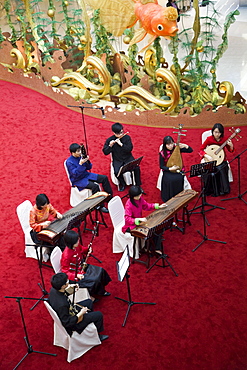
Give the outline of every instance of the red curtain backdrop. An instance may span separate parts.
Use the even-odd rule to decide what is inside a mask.
[[[239,199],[221,202],[221,198],[207,197],[210,203],[225,207],[225,210],[217,209],[206,213],[210,225],[206,230],[209,238],[228,242],[224,244],[207,241],[196,251],[191,252],[202,240],[197,230],[203,231],[203,222],[201,214],[191,215],[192,226],[187,226],[184,236],[177,230],[165,231],[165,251],[170,257],[170,262],[179,275],[175,276],[170,268],[155,267],[148,273],[143,265],[135,264],[130,267],[130,283],[133,302],[156,302],[155,306],[135,305],[131,308],[126,327],[122,327],[127,307],[126,303],[116,300],[114,296],[127,298],[126,282],[117,282],[116,262],[122,255],[112,253],[112,227],[109,215],[105,217],[108,227],[100,226],[99,236],[94,242],[94,254],[102,261],[102,265],[113,278],[107,289],[112,293],[95,304],[95,309],[104,312],[105,332],[110,338],[70,364],[66,361],[67,353],[64,349],[53,346],[53,322],[43,304],[39,303],[33,311],[29,310],[35,301],[21,300],[30,342],[37,351],[56,353],[57,357],[32,353],[20,365],[19,369],[67,369],[90,368],[122,370],[129,369],[204,370],[243,370],[247,369],[246,268],[246,204]],[[20,314],[15,299],[7,299],[3,296],[38,297],[42,294],[37,284],[41,281],[36,260],[24,256],[24,236],[16,214],[16,207],[27,198],[34,204],[36,195],[43,192],[48,195],[52,204],[62,213],[70,208],[69,200],[70,190],[62,162],[69,156],[68,146],[73,142],[82,142],[84,138],[81,115],[63,107],[38,93],[14,84],[0,81],[1,95],[1,214],[1,247],[0,262],[2,293],[1,298],[1,342],[0,369],[11,370],[27,352]],[[170,134],[176,139],[172,129],[151,128],[125,125],[125,131],[129,131],[133,141],[135,157],[144,156],[141,166],[143,185],[146,201],[162,202],[156,184],[159,172],[158,150],[164,136]],[[111,135],[111,122],[85,116],[90,158],[93,164],[93,172],[110,175],[110,158],[103,155],[102,149],[105,139]],[[194,164],[199,162],[198,152],[201,142],[202,129],[189,129],[183,141],[193,147],[194,153],[184,155],[184,162],[187,170]],[[236,152],[228,156],[229,160],[246,148],[247,127],[241,127],[243,139],[235,144]],[[241,192],[247,188],[246,153],[241,158]],[[236,160],[231,163],[234,179],[230,197],[238,194],[238,169]],[[49,291],[52,269],[43,268],[45,287]],[[193,188],[200,192],[200,179],[196,177],[190,180]],[[84,246],[91,240],[91,233],[87,232],[83,234]],[[119,194],[113,184],[114,195]]]

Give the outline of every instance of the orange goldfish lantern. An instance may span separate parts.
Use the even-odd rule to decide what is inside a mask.
[[[150,39],[145,48],[151,44],[157,37],[162,36],[168,38],[172,36],[175,36],[178,30],[176,20],[178,16],[177,10],[173,7],[167,7],[165,8],[159,5],[157,0],[98,0],[85,0],[87,4],[88,4],[95,9],[100,9],[100,15],[101,21],[107,31],[111,33],[115,36],[121,36],[127,27],[128,28],[133,27],[136,22],[140,21],[140,28],[136,30],[133,38],[130,43],[130,46],[143,40],[146,35],[150,35]]]

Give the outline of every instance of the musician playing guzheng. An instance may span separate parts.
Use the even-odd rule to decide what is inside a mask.
[[[31,208],[30,213],[29,224],[32,229],[30,233],[32,239],[35,244],[40,244],[40,241],[37,235],[42,229],[46,228],[50,225],[51,221],[49,219],[50,216],[60,219],[63,217],[52,205],[49,200],[48,196],[43,193],[36,196],[36,204]],[[61,236],[57,244],[62,250],[65,248],[64,242]],[[50,248],[45,251],[48,253],[52,252]]]
[[[227,194],[230,192],[230,186],[228,176],[228,172],[229,168],[228,164],[226,160],[226,155],[225,148],[232,153],[234,152],[234,148],[233,144],[231,140],[227,140],[227,142],[223,149],[225,153],[224,161],[220,164],[216,166],[216,172],[211,174],[206,175],[204,176],[205,186],[205,194],[208,195],[217,196]],[[217,123],[213,126],[212,130],[212,135],[208,137],[202,144],[199,153],[202,160],[204,157],[207,162],[214,159],[204,151],[208,146],[213,145],[221,146],[226,140],[224,137],[224,129],[223,124]]]
[[[108,138],[105,143],[103,149],[103,153],[106,155],[112,154],[112,159],[114,171],[115,176],[117,176],[119,171],[122,166],[134,160],[134,158],[132,154],[133,146],[130,136],[125,133],[124,132],[122,124],[116,122],[112,126],[113,135]],[[136,185],[141,185],[140,168],[136,167],[134,170],[135,182]],[[118,177],[119,183],[119,191],[124,191],[125,187],[125,182],[122,174]]]
[[[81,149],[81,145],[76,143],[72,143],[69,148],[71,155],[66,161],[66,164],[72,186],[76,186],[79,190],[88,189],[92,190],[93,195],[101,190],[98,184],[102,184],[103,190],[107,193],[112,196],[113,192],[107,176],[98,174],[90,172],[92,165],[87,154],[85,158],[83,157]],[[109,212],[105,206],[101,206],[101,211],[107,213]]]
[[[143,191],[140,186],[131,186],[129,190],[129,198],[125,205],[125,224],[122,228],[123,233],[128,232],[147,220],[145,217],[142,217],[142,210],[149,211],[153,211],[153,210],[166,207],[166,204],[159,205],[158,203],[149,203],[142,197]],[[156,246],[156,252],[160,253],[159,252],[160,248],[160,241],[156,240],[154,242]]]
[[[61,271],[67,274],[70,282],[77,282],[80,288],[87,288],[91,296],[97,295],[106,296],[111,295],[105,290],[105,286],[112,280],[106,270],[101,267],[88,264],[83,269],[83,262],[87,256],[89,256],[91,252],[91,247],[82,247],[79,243],[79,237],[78,233],[73,230],[68,230],[64,235],[64,239],[66,247],[62,254],[61,261]]]
[[[175,149],[176,145],[172,137],[170,136],[165,136],[163,140],[163,145],[161,150],[159,154],[159,162],[160,168],[163,172],[161,186],[161,197],[164,203],[165,202],[179,193],[185,189],[190,189],[191,187],[187,179],[183,174],[184,168],[178,171],[178,166],[174,165],[170,167],[167,166],[167,162],[172,155]],[[183,143],[179,143],[180,153],[192,153],[193,149],[188,145]]]

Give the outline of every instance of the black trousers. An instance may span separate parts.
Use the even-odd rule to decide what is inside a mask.
[[[89,180],[89,182],[87,186],[85,188],[92,190],[92,193],[95,194],[95,193],[100,191],[100,188],[98,184],[102,184],[103,190],[109,194],[112,195],[113,193],[112,189],[107,176],[105,175],[99,175],[98,173],[96,182]]]
[[[93,312],[93,303],[91,299],[87,299],[77,303],[79,304],[90,309],[91,311],[83,315],[83,320],[77,324],[76,323],[74,331],[75,329],[80,335],[84,329],[91,323],[94,323],[97,329],[98,333],[102,332],[104,330],[103,319],[103,314],[99,311],[97,311]]]

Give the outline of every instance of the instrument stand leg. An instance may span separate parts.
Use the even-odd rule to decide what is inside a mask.
[[[128,300],[123,299],[118,297],[114,297],[117,299],[127,303],[128,305],[128,307],[123,324],[121,325],[124,327],[126,323],[128,316],[129,313],[132,306],[136,304],[141,304],[154,305],[157,303],[141,302],[133,302],[131,298],[130,286],[129,281],[130,276],[127,271],[125,275],[126,280],[127,284],[128,296]]]
[[[30,309],[32,311],[43,298],[48,295],[48,293],[45,288],[45,285],[42,270],[42,247],[41,245],[40,252],[40,257],[38,254],[38,250],[37,252],[38,245],[35,245],[35,247],[38,263],[41,280],[41,283],[38,283],[38,285],[40,288],[42,292],[42,296],[40,298]]]
[[[21,299],[26,299],[22,297],[10,297],[6,296],[5,298],[16,298],[16,300],[18,303],[19,308],[23,325],[25,335],[24,338],[27,348],[27,352],[19,362],[14,368],[13,370],[17,369],[17,368],[25,359],[29,354],[33,353],[46,354],[44,355],[58,356],[55,354],[38,351],[33,350],[33,346],[30,344],[29,340],[26,326],[25,322],[22,308],[21,303]]]
[[[238,160],[238,195],[235,197],[228,198],[224,199],[221,199],[221,201],[231,200],[234,199],[238,199],[242,200],[246,205],[247,203],[243,197],[247,192],[247,190],[241,194],[241,183],[240,172],[241,174],[240,167],[241,167],[240,164],[241,154],[247,150],[246,148],[245,150],[234,158],[234,159],[237,158]]]
[[[146,241],[147,245],[147,249],[144,253],[147,254],[147,260],[145,261],[141,260],[140,258],[136,259],[135,256],[137,240],[138,240],[138,243],[139,253],[142,253],[141,250],[141,239],[136,237],[134,237],[133,249],[133,253],[132,264],[136,263],[140,263],[146,265],[144,266],[149,267],[150,259],[150,240],[148,240]]]
[[[172,266],[168,260],[169,256],[166,254],[164,254],[164,249],[162,241],[161,244],[161,254],[156,260],[148,269],[146,272],[147,273],[155,266],[164,268],[169,266],[175,275],[175,276],[179,276],[178,275],[175,270]],[[161,259],[162,263],[161,265],[157,265],[157,264]]]
[[[219,243],[226,244],[226,242],[222,241],[215,240],[213,239],[209,239],[206,232],[206,218],[204,208],[203,196],[202,198],[202,212],[203,218],[204,230],[204,234],[201,233],[201,232],[197,230],[197,232],[201,235],[203,239],[192,251],[193,252],[197,250],[205,241],[211,241]]]

